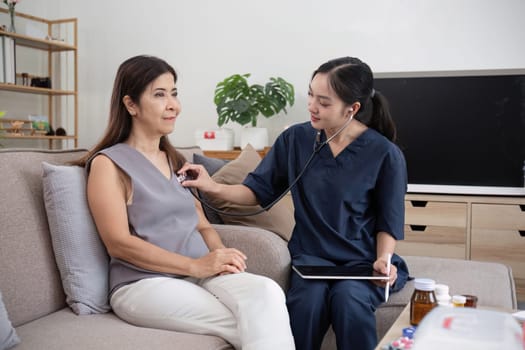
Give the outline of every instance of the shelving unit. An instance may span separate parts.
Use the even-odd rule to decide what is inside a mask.
[[[23,19],[29,23],[47,28],[47,36],[52,39],[58,30],[67,27],[72,35],[71,42],[65,42],[58,40],[33,37],[18,33],[0,31],[0,35],[11,38],[15,40],[15,47],[23,47],[47,53],[47,72],[46,76],[51,78],[53,88],[46,88],[23,85],[19,82],[20,73],[17,67],[17,84],[0,83],[0,90],[13,94],[33,94],[47,96],[47,115],[49,123],[55,130],[64,119],[72,122],[73,130],[67,130],[68,134],[64,136],[50,136],[28,130],[16,135],[1,131],[0,138],[31,140],[39,139],[48,140],[48,148],[53,148],[53,140],[74,140],[74,148],[78,148],[78,68],[77,31],[77,18],[50,20],[22,13],[16,12],[17,19]],[[72,67],[66,67],[72,75],[71,81],[67,82],[65,78],[61,76],[61,69],[59,57],[61,53],[71,54],[73,58]],[[62,115],[58,115],[58,106],[64,98],[73,98],[73,103]],[[38,109],[45,110],[44,106],[32,106],[33,110]],[[21,58],[16,52],[15,63]],[[0,13],[7,13],[6,9],[0,8]],[[1,106],[1,108],[8,109],[8,106]],[[30,82],[33,75],[29,75]]]

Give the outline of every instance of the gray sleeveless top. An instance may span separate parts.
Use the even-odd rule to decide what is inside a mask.
[[[107,156],[124,172],[130,177],[132,188],[132,203],[127,205],[127,210],[130,232],[140,238],[169,251],[193,258],[198,258],[207,254],[209,250],[197,228],[198,218],[193,198],[189,191],[181,185],[173,174],[169,180],[146,158],[139,152],[126,144],[120,143],[99,152]],[[116,258],[110,258],[109,279],[110,293],[114,292],[123,285],[145,278],[160,276],[166,276],[167,274],[146,270]],[[186,277],[175,275],[168,275],[174,277]]]

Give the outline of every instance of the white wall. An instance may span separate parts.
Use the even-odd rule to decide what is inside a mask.
[[[293,122],[307,120],[306,93],[311,72],[325,61],[338,56],[356,56],[367,62],[375,72],[429,71],[481,69],[485,70],[525,68],[525,1],[521,0],[387,0],[365,1],[341,0],[270,0],[260,1],[238,0],[152,0],[148,1],[128,0],[87,1],[83,0],[50,0],[44,1],[22,1],[16,7],[20,11],[47,18],[77,17],[79,21],[79,45],[80,147],[90,147],[99,139],[106,124],[112,84],[117,67],[124,59],[137,54],[152,54],[166,59],[180,73],[179,88],[183,112],[170,139],[178,146],[194,145],[194,129],[216,127],[213,93],[216,83],[232,73],[252,73],[253,82],[261,82],[271,76],[282,76],[296,86],[296,102],[287,115],[261,121],[259,125],[270,127],[271,142],[284,126]]]

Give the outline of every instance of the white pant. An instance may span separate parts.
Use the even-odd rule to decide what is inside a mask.
[[[197,280],[192,278],[182,279],[159,277],[144,279],[120,288],[113,294],[110,301],[114,312],[121,318],[132,324],[145,327],[219,336],[227,341],[237,349],[250,350],[275,349],[295,349],[283,292],[279,285],[269,278],[244,272]]]

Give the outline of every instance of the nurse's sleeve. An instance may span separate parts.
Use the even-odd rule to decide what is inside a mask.
[[[251,189],[257,198],[260,205],[264,207],[273,202],[288,186],[287,178],[288,170],[286,144],[285,137],[281,134],[277,139],[271,149],[261,161],[257,168],[246,177],[243,184]]]
[[[405,196],[407,188],[407,178],[406,163],[402,153],[395,145],[386,156],[384,160],[376,183],[375,196],[377,209],[376,232],[384,231],[392,235],[395,239],[400,240],[404,239]]]

